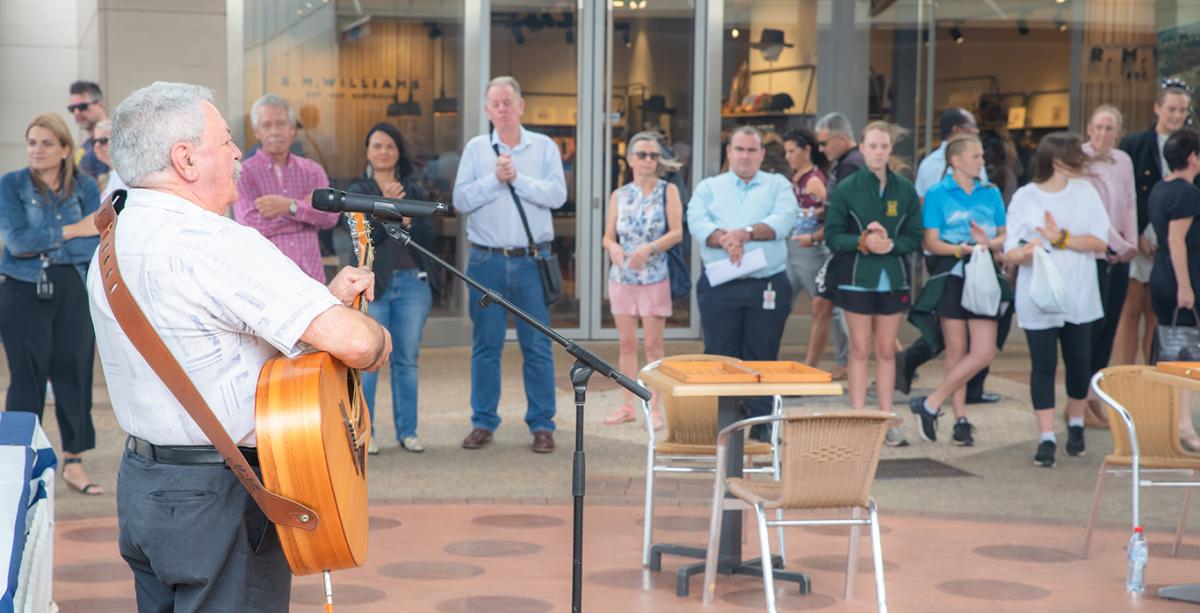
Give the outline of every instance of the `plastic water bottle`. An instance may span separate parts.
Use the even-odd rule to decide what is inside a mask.
[[[1140,593],[1144,591],[1144,571],[1148,556],[1148,548],[1144,536],[1142,526],[1137,526],[1134,530],[1128,544],[1128,554],[1129,566],[1126,587],[1127,592]]]

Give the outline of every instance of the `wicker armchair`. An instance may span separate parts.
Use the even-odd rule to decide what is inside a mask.
[[[661,362],[675,360],[737,362],[737,358],[704,354],[677,355],[653,362],[642,368],[638,377],[639,383],[653,390],[663,405],[668,435],[661,441],[652,426],[650,403],[642,402],[648,436],[646,474],[646,494],[644,520],[643,566],[650,567],[653,538],[654,488],[656,473],[714,473],[718,417],[716,398],[673,397],[670,391],[679,381],[658,371]],[[770,466],[754,467],[747,461],[746,473],[777,475],[779,459],[773,444],[747,440],[744,449],[745,456],[771,456]],[[782,399],[775,397],[774,414],[782,413]],[[780,557],[785,555],[781,529],[779,533]],[[771,440],[778,440],[777,433],[773,428]]]
[[[1154,370],[1152,366],[1134,365],[1105,368],[1093,377],[1091,385],[1108,407],[1114,451],[1104,459],[1100,468],[1080,556],[1087,558],[1098,507],[1107,475],[1132,473],[1132,523],[1139,526],[1139,492],[1141,487],[1178,484],[1174,482],[1144,480],[1142,472],[1183,472],[1193,481],[1200,472],[1200,455],[1188,453],[1180,444],[1179,417],[1181,409],[1177,390],[1165,384],[1147,380],[1143,375],[1143,371]],[[1185,488],[1184,502],[1172,547],[1172,555],[1177,557],[1181,544],[1193,488]],[[1117,427],[1124,422],[1125,428]]]
[[[756,511],[761,546],[764,552],[769,550],[768,527],[842,525],[851,527],[845,587],[846,599],[852,598],[854,578],[857,572],[858,529],[862,524],[870,526],[878,611],[887,611],[883,563],[876,506],[870,494],[887,428],[902,423],[894,414],[871,411],[840,411],[814,414],[761,417],[742,420],[722,430],[718,439],[717,465],[704,584],[704,603],[711,603],[714,596],[723,510],[749,505]],[[742,429],[762,423],[782,423],[782,462],[779,482],[764,482],[726,477],[724,453],[730,437]],[[803,520],[766,520],[766,510],[829,510],[852,509],[850,518]],[[773,570],[769,563],[762,567],[767,609],[776,612]],[[859,518],[858,511],[865,508],[869,514],[866,519]],[[726,492],[734,497],[727,500]]]

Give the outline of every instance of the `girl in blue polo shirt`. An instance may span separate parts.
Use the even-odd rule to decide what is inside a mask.
[[[1005,210],[1000,190],[993,185],[981,183],[979,177],[984,166],[983,149],[977,136],[963,134],[950,139],[946,149],[947,170],[943,180],[926,193],[923,211],[924,238],[923,247],[931,257],[929,264],[931,278],[924,291],[934,291],[940,286],[941,292],[935,311],[940,322],[945,344],[946,372],[940,384],[930,395],[910,398],[910,409],[918,416],[921,436],[930,443],[936,440],[936,427],[941,405],[948,399],[952,400],[956,421],[953,434],[953,443],[965,447],[973,444],[972,427],[965,415],[965,384],[992,361],[996,351],[998,313],[980,314],[969,312],[961,306],[964,284],[964,260],[970,257],[975,245],[986,245],[992,254],[1002,250],[1005,230]],[[940,284],[932,283],[940,277]]]

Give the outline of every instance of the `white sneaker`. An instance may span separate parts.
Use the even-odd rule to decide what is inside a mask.
[[[888,428],[885,437],[885,445],[893,447],[905,447],[909,445],[907,438],[902,428],[898,427]]]
[[[369,443],[368,450],[368,455],[378,455],[380,452],[379,448],[374,438],[372,438]]]
[[[411,452],[418,453],[423,452],[424,448],[419,439],[415,436],[403,438],[400,442],[400,446],[404,449]]]

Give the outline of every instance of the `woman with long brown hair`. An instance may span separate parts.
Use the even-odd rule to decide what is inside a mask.
[[[5,410],[32,412],[42,418],[48,379],[53,388],[57,421],[61,433],[64,455],[63,478],[70,487],[86,495],[101,495],[103,488],[91,482],[82,465],[81,454],[96,445],[91,415],[94,338],[84,280],[87,267],[99,243],[93,215],[99,206],[99,191],[93,178],[78,172],[73,158],[74,142],[66,125],[56,114],[43,114],[34,119],[25,131],[28,166],[0,177],[0,237],[4,244],[0,272],[8,278],[0,287],[0,332],[11,376],[6,398]]]
[[[1109,227],[1108,215],[1096,189],[1083,178],[1089,159],[1076,135],[1057,131],[1042,138],[1035,155],[1033,182],[1016,191],[1008,211],[1008,230],[1004,245],[1007,262],[1018,267],[1015,305],[1019,326],[1025,330],[1031,357],[1030,389],[1040,435],[1034,465],[1049,468],[1056,465],[1057,442],[1053,427],[1058,350],[1061,346],[1066,375],[1068,427],[1067,455],[1076,456],[1084,454],[1084,415],[1089,382],[1093,324],[1104,316],[1095,264],[1096,254],[1106,250]],[[1043,309],[1031,296],[1034,250],[1042,250],[1063,277],[1064,308]]]

